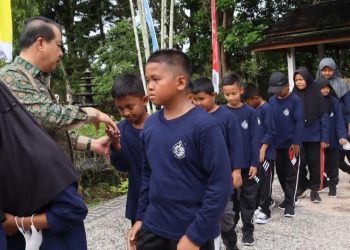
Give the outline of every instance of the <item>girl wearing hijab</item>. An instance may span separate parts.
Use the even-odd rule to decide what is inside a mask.
[[[327,107],[325,101],[320,92],[319,88],[317,87],[313,78],[309,72],[305,67],[300,67],[294,74],[294,78],[295,86],[293,91],[301,98],[304,108],[304,129],[302,135],[302,139],[303,143],[302,147],[301,162],[298,187],[299,189],[299,194],[308,188],[311,190],[310,195],[311,201],[315,203],[320,203],[321,199],[318,192],[322,187],[321,182],[323,182],[323,172],[321,177],[321,149],[327,148],[329,143],[329,121],[327,113]],[[307,165],[310,176],[309,181],[306,177],[307,172],[306,166]]]
[[[87,209],[77,189],[77,182],[79,174],[65,154],[29,113],[22,107],[4,83],[0,82],[0,202],[0,212],[4,211],[5,219],[1,224],[7,235],[7,250],[39,250],[67,250],[87,250],[85,230],[83,221],[87,214]]]
[[[328,79],[321,77],[316,80],[316,84],[319,88],[326,102],[327,112],[329,116],[329,147],[325,151],[325,168],[327,175],[329,179],[329,190],[328,197],[336,197],[336,186],[339,180],[338,177],[339,173],[338,169],[339,161],[339,156],[340,144],[343,145],[347,143],[347,133],[344,124],[343,112],[342,112],[340,104],[336,97],[332,96],[331,92],[332,88]]]
[[[350,133],[350,87],[341,76],[338,68],[335,62],[332,58],[323,58],[320,62],[316,77],[316,79],[323,77],[329,80],[335,96],[339,101],[342,107],[345,124],[345,127],[349,137]],[[350,152],[346,151],[340,150],[339,157],[339,168],[346,173],[350,174],[350,167],[345,161],[345,155],[349,161],[350,159]]]

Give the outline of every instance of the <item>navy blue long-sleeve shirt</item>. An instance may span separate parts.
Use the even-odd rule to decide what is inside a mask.
[[[259,148],[258,133],[257,133],[259,125],[256,112],[253,108],[245,104],[238,108],[232,108],[225,104],[225,108],[232,112],[238,120],[242,137],[243,145],[243,168],[250,168],[251,166],[258,167],[259,165]]]
[[[257,111],[258,123],[260,123],[260,126],[258,126],[258,136],[260,144],[260,145],[264,144],[268,144],[268,147],[265,154],[265,160],[275,160],[275,153],[274,142],[276,134],[275,121],[273,115],[272,109],[268,103],[264,103],[264,104],[260,106],[255,110]]]
[[[321,115],[321,117],[309,126],[304,125],[304,128],[302,136],[302,141],[305,142],[325,142],[329,143],[329,120],[328,113],[326,112]]]
[[[333,109],[331,113],[329,115],[329,148],[334,149],[339,149],[340,145],[338,140],[342,138],[346,139],[347,137],[347,133],[346,128],[344,124],[344,119],[342,110],[339,102],[337,98],[336,97],[332,97],[332,101]]]
[[[216,111],[210,113],[215,119],[219,121],[219,123],[223,130],[229,154],[231,161],[231,170],[237,169],[241,169],[243,165],[242,158],[243,151],[241,146],[243,142],[242,141],[242,136],[240,132],[239,124],[237,118],[230,112],[225,108],[219,107]]]
[[[302,145],[302,135],[304,128],[304,111],[302,102],[300,98],[294,93],[290,93],[288,97],[281,99],[274,95],[269,99],[269,103],[272,109],[275,122],[275,127],[277,133],[275,139],[275,149],[286,149],[290,148],[292,144]]]
[[[44,209],[47,219],[49,229],[43,230],[43,241],[40,248],[42,250],[87,250],[87,244],[85,230],[83,222],[88,212],[87,208],[82,198],[78,193],[77,186],[75,183],[66,188],[51,201]],[[19,232],[12,237],[8,237],[8,250],[24,249],[24,240],[22,235]]]
[[[153,233],[168,239],[178,240],[185,235],[197,245],[202,245],[209,240],[216,238],[219,234],[219,219],[223,212],[231,192],[232,181],[231,176],[230,161],[222,131],[217,121],[201,108],[196,107],[176,119],[166,120],[164,116],[164,110],[159,111],[148,118],[141,133],[142,148],[144,153],[144,163],[140,196],[137,219],[143,221],[143,226]]]
[[[2,226],[0,226],[0,249],[7,249],[6,244],[6,236],[4,230]]]
[[[142,166],[142,151],[141,147],[140,138],[141,129],[134,128],[131,123],[126,120],[124,120],[117,124],[118,128],[121,133],[121,148],[119,151],[115,151],[113,147],[111,147],[111,163],[118,171],[128,172],[128,192],[127,199],[125,217],[133,221],[136,219],[136,215],[137,211],[141,182]]]

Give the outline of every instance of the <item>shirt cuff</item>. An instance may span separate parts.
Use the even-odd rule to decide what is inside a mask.
[[[78,136],[77,142],[76,145],[76,149],[79,150],[87,150],[87,148],[88,140],[91,138],[84,136]]]
[[[96,119],[98,110],[97,110],[94,108],[88,107],[82,108],[82,110],[87,114],[88,118],[87,117],[87,122],[92,122]]]

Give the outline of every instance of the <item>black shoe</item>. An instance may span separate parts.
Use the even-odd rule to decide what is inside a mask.
[[[293,206],[288,206],[285,208],[284,215],[286,217],[291,218],[295,217],[295,213],[294,208]]]
[[[285,209],[286,207],[286,203],[284,200],[283,202],[279,204],[278,208],[281,209]]]
[[[226,232],[222,231],[221,232],[221,236],[224,244],[227,250],[239,250],[236,243],[237,243],[237,235],[235,231],[235,227]]]
[[[320,203],[322,201],[320,197],[318,192],[316,191],[311,191],[310,194],[311,201],[314,203]]]
[[[296,194],[296,198],[304,198],[306,196],[307,188],[298,188]]]
[[[253,246],[255,243],[254,236],[253,238],[253,233],[251,232],[243,232],[242,244],[246,246]]]
[[[331,197],[337,197],[336,190],[336,186],[329,186],[329,191],[328,196]]]

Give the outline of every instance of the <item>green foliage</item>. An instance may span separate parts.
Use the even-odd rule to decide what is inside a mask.
[[[128,179],[126,178],[125,180],[121,181],[121,182],[116,189],[117,192],[122,195],[127,193],[128,189]]]
[[[138,73],[138,67],[137,54],[132,24],[127,20],[124,20],[117,22],[116,26],[111,29],[107,34],[107,39],[104,45],[97,49],[95,53],[96,59],[92,66],[94,73],[94,82],[97,86],[95,88],[96,93],[98,93],[97,100],[101,101],[109,99],[112,85],[115,79],[122,74],[127,73]]]

